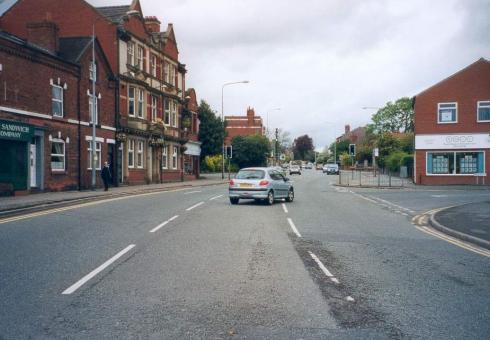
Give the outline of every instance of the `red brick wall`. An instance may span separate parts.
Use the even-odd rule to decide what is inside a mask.
[[[415,107],[415,133],[419,134],[473,133],[490,131],[490,122],[484,123],[477,123],[477,101],[486,100],[490,100],[490,62],[480,60],[447,79],[437,84],[416,96]],[[442,102],[458,102],[458,123],[454,124],[437,124],[437,104]]]

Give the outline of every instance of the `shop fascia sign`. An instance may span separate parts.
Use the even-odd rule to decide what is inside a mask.
[[[2,120],[0,120],[0,139],[6,139],[18,141],[30,141],[34,134],[34,126],[18,122]]]
[[[416,135],[415,138],[415,149],[439,149],[443,150],[448,149],[473,149],[490,148],[490,133],[481,133],[477,134],[450,134]]]

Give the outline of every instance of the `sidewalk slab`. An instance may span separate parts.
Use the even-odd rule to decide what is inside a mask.
[[[486,202],[481,202],[462,205],[442,210],[436,213],[431,220],[431,224],[438,229],[443,229],[442,231],[464,240],[474,243],[485,248],[490,249],[490,201]]]

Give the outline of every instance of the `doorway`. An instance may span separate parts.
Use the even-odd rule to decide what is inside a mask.
[[[36,170],[37,166],[37,152],[35,140],[33,140],[30,144],[30,187],[36,188],[38,186],[37,179],[37,174]]]

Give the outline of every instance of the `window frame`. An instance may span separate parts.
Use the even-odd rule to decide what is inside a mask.
[[[482,174],[478,170],[479,164],[476,165],[477,169],[476,173],[457,173],[458,166],[457,161],[457,154],[474,153],[478,154],[482,154],[481,158],[483,163],[482,164],[483,173],[486,177],[486,150],[475,150],[471,149],[473,150],[445,151],[441,150],[437,151],[426,151],[426,161],[425,172],[426,176],[474,176],[477,174]],[[435,155],[440,154],[451,154],[453,165],[453,172],[447,173],[429,173],[429,154]]]
[[[128,116],[132,117],[136,117],[136,87],[132,86],[128,86]],[[131,105],[132,102],[133,113],[131,115],[131,109],[130,111]],[[133,90],[133,96],[130,95],[131,89]]]
[[[52,116],[62,118],[64,117],[64,88],[60,85],[52,84],[52,93],[51,97],[52,107]],[[59,114],[55,114],[54,109],[55,106],[54,105],[55,102],[61,104],[61,113]],[[59,99],[55,98],[53,90],[54,91],[55,89],[59,89],[61,94],[61,99]]]
[[[135,43],[131,41],[130,40],[127,44],[127,62],[129,65],[134,66],[135,64]]]
[[[437,104],[437,123],[440,124],[454,124],[458,123],[458,103],[456,102],[441,102]],[[441,121],[440,119],[440,115],[441,105],[448,105],[450,104],[454,104],[455,108],[455,120],[453,121]]]
[[[89,94],[89,123],[92,124],[93,124],[92,119],[93,114],[92,109],[93,111],[93,98],[95,98],[95,123],[94,123],[96,126],[99,122],[98,117],[99,119],[98,112],[98,97],[91,94]]]
[[[139,169],[143,169],[144,167],[144,141],[140,140],[138,140],[137,143],[137,151],[136,149],[137,154],[136,163],[136,167]],[[141,165],[140,163],[141,160]]]
[[[172,169],[176,170],[177,168],[178,170],[178,148],[177,146],[173,146],[172,161]]]
[[[138,45],[137,48],[137,68],[141,70],[144,70],[144,47],[140,45]]]
[[[66,143],[64,140],[56,138],[51,139],[51,144],[50,163],[51,171],[54,172],[65,172],[66,170]],[[62,157],[63,161],[63,168],[58,169],[54,169],[53,166],[52,156],[58,157]],[[63,154],[53,154],[53,143],[63,144]]]
[[[484,103],[486,104],[482,107],[485,108],[490,108],[490,100],[480,100],[482,101],[477,101],[477,108],[476,112],[477,116],[477,122],[480,123],[490,122],[490,117],[488,120],[484,120],[480,119],[480,115],[479,111],[482,103]]]
[[[171,100],[167,98],[165,98],[164,101],[164,125],[169,126],[170,126],[171,121],[170,114],[171,110],[170,109],[171,103],[170,105]]]
[[[97,64],[93,61],[91,61],[89,65],[89,79],[92,81],[97,81]]]
[[[155,54],[151,53],[150,54],[150,73],[153,77],[157,77],[157,57]]]
[[[158,100],[157,96],[153,95],[151,95],[151,118],[152,122],[156,122],[157,118],[157,106]]]
[[[137,97],[136,116],[141,119],[144,119],[144,94],[145,94],[143,89],[137,88],[138,95]]]
[[[168,169],[168,145],[165,145],[162,149],[162,169]],[[165,158],[165,162],[164,160]]]
[[[133,139],[128,139],[128,144],[127,142],[128,148],[128,152],[127,156],[128,160],[128,168],[134,169],[135,167],[135,154],[134,150],[135,146],[135,140]],[[131,155],[132,157],[129,156]]]
[[[170,118],[171,126],[175,128],[179,127],[178,126],[177,117],[177,102],[174,100],[171,101],[170,112],[171,116]]]
[[[97,141],[95,141],[95,151],[97,159],[96,162],[96,170],[101,170],[101,154],[102,156],[101,147],[102,143]],[[92,170],[92,145],[93,141],[92,140],[88,140],[88,145],[87,149],[88,155],[88,165],[87,170]]]

